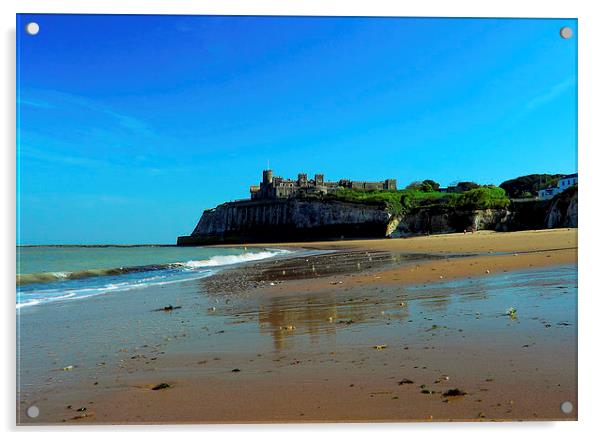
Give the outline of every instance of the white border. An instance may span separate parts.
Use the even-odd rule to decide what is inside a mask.
[[[357,1],[353,0],[222,0],[204,1],[182,0],[26,0],[13,2],[5,0],[0,3],[2,10],[2,103],[0,107],[4,143],[1,174],[2,238],[1,271],[4,318],[2,328],[7,343],[5,356],[0,365],[2,372],[2,426],[8,431],[24,431],[31,435],[62,438],[73,435],[100,438],[105,437],[108,431],[124,431],[123,435],[130,435],[130,431],[145,431],[144,437],[163,438],[167,431],[177,431],[179,435],[189,435],[200,430],[206,435],[232,435],[263,439],[267,436],[287,439],[304,438],[320,433],[348,438],[361,438],[373,433],[379,436],[401,436],[438,437],[444,435],[461,435],[466,439],[483,437],[502,438],[526,435],[566,439],[570,436],[588,436],[600,430],[597,421],[602,397],[599,330],[598,324],[602,310],[602,288],[597,281],[601,259],[598,251],[599,237],[596,228],[602,219],[600,203],[594,190],[599,189],[602,116],[600,85],[602,70],[600,61],[602,24],[594,1],[458,0],[416,0],[411,2],[372,0]],[[15,63],[15,16],[16,12],[79,13],[200,14],[248,15],[433,16],[464,17],[548,17],[579,18],[579,131],[580,214],[579,273],[579,422],[552,423],[446,424],[268,425],[212,426],[104,427],[67,429],[63,428],[25,429],[14,427],[15,399],[15,320],[14,303],[15,245]]]

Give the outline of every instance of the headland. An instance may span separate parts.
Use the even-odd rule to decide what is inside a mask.
[[[567,185],[559,175],[552,180],[563,186],[537,192],[540,185],[532,185],[518,194],[516,192],[524,187],[525,180],[531,182],[534,176],[526,176],[502,183],[500,187],[463,181],[453,187],[441,188],[436,182],[427,180],[413,184],[402,190],[398,190],[396,178],[370,182],[345,179],[333,182],[325,181],[323,174],[316,174],[314,179],[308,179],[306,174],[299,174],[296,180],[274,176],[272,170],[265,170],[259,186],[251,186],[249,199],[224,203],[204,211],[191,235],[178,237],[177,244],[182,246],[233,243],[256,243],[374,238],[391,238],[430,234],[441,234],[476,230],[513,231],[567,227],[576,227],[578,220],[576,175],[567,175]]]

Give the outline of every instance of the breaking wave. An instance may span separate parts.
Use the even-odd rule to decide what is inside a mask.
[[[151,266],[140,266],[121,268],[99,269],[89,269],[77,271],[51,272],[45,272],[26,274],[17,274],[16,285],[24,285],[40,283],[49,283],[57,281],[75,280],[94,277],[109,276],[115,276],[129,273],[140,272],[144,272],[168,268],[169,265],[155,265]]]
[[[196,261],[192,260],[185,263],[176,263],[181,264],[185,267],[194,268],[224,266],[229,265],[252,261],[260,260],[276,256],[289,251],[279,250],[277,251],[265,251],[254,253],[247,253],[239,255],[226,255],[214,256],[208,259]]]
[[[76,280],[95,277],[110,276],[116,276],[140,272],[149,272],[170,269],[197,269],[207,267],[218,267],[265,259],[290,252],[285,250],[268,250],[270,251],[251,252],[238,255],[219,255],[203,260],[152,265],[113,268],[105,269],[89,269],[77,271],[45,272],[26,274],[18,274],[16,279],[17,285],[21,286],[40,283],[49,283],[59,281],[72,280]]]
[[[247,252],[237,255],[215,255],[207,259],[154,265],[123,267],[107,269],[93,269],[73,271],[47,272],[17,275],[17,309],[27,307],[56,302],[87,298],[106,293],[119,292],[204,278],[213,274],[221,268],[252,261],[262,260],[292,252],[286,250],[274,249],[255,252]]]

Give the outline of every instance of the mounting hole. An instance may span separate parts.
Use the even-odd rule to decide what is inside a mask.
[[[39,32],[40,28],[38,23],[34,22],[31,22],[26,25],[26,32],[30,35],[37,35]]]
[[[572,413],[573,409],[573,405],[571,402],[567,401],[566,401],[561,404],[560,408],[563,413],[568,414]]]
[[[572,29],[569,27],[565,26],[560,29],[560,36],[564,39],[569,39],[572,37],[573,33]]]
[[[32,405],[27,409],[27,413],[28,417],[32,418],[36,418],[39,416],[40,412],[38,407],[34,405]]]

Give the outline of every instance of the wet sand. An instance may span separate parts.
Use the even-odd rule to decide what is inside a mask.
[[[42,364],[48,351],[55,354],[43,384],[36,383],[33,370],[26,374],[18,408],[21,415],[31,403],[41,407],[37,420],[21,416],[20,423],[168,423],[362,421],[534,420],[573,420],[577,419],[576,302],[577,229],[565,230],[463,234],[402,239],[286,244],[280,247],[336,251],[297,258],[250,264],[207,279],[173,285],[156,291],[90,300],[88,328],[73,329],[82,317],[72,318],[74,304],[53,311],[55,322],[49,344],[36,347]],[[170,312],[152,312],[157,306],[172,303],[182,307]],[[575,409],[570,415],[560,412],[560,403],[571,400]],[[71,339],[63,345],[52,346],[52,339],[63,341],[67,333]],[[75,364],[73,371],[61,371],[61,365]],[[151,390],[159,383],[168,383],[170,388]],[[505,314],[509,307],[516,307],[516,317]],[[49,320],[41,309],[35,319]],[[444,394],[455,389],[458,396]],[[86,351],[97,351],[98,359]]]

